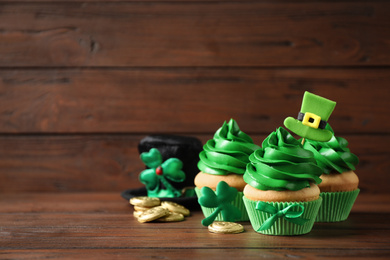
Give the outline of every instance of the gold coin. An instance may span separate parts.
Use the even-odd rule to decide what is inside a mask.
[[[142,223],[147,222],[149,222],[165,216],[169,214],[169,210],[166,209],[161,206],[157,206],[143,212],[142,213],[138,218],[138,221]]]
[[[240,224],[232,222],[220,221],[215,221],[210,225],[208,226],[208,230],[213,233],[233,234],[240,233],[244,231],[244,227]]]
[[[134,217],[138,219],[139,217],[143,212],[141,211],[134,211],[133,214]]]
[[[161,206],[167,209],[172,212],[179,213],[185,216],[189,216],[190,215],[190,211],[188,209],[181,205],[177,203],[170,201],[162,201],[161,204]]]
[[[157,219],[154,221],[161,222],[174,222],[183,221],[185,218],[182,214],[173,212],[169,212],[169,214],[163,217]]]
[[[135,206],[148,207],[152,207],[160,205],[160,200],[159,198],[153,197],[142,196],[140,197],[134,197],[129,200],[129,203]]]
[[[142,212],[150,209],[153,207],[146,207],[138,206],[134,206],[134,210],[137,211],[138,211]]]

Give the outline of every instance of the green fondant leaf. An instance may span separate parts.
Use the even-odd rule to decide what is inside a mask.
[[[139,176],[139,180],[146,186],[147,190],[155,190],[158,186],[159,182],[159,178],[158,177],[155,173],[155,169],[147,169],[143,171],[142,171]]]
[[[217,207],[218,205],[218,201],[217,197],[215,193],[211,188],[207,187],[203,187],[201,190],[201,192],[202,196],[198,199],[199,204],[205,207],[212,208]]]
[[[230,187],[226,182],[222,181],[218,183],[216,190],[216,192],[219,204],[220,203],[227,203],[233,201],[237,194],[237,189],[233,187]]]
[[[161,165],[162,161],[162,157],[161,154],[158,149],[154,148],[153,148],[148,152],[141,153],[140,157],[141,159],[145,164],[147,166],[150,168],[156,168]]]
[[[175,158],[171,158],[167,160],[162,164],[163,172],[163,176],[167,177],[166,178],[175,182],[181,182],[185,180],[185,173],[181,170],[183,166],[183,164],[179,159]]]

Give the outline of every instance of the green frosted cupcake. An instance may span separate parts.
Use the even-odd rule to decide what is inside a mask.
[[[304,143],[304,148],[313,152],[319,166],[323,168],[323,173],[321,176],[322,182],[319,186],[321,192],[320,195],[323,199],[323,202],[316,220],[318,222],[334,222],[343,221],[347,219],[360,190],[358,188],[359,180],[357,176],[354,172],[355,168],[359,161],[356,155],[352,154],[349,149],[347,140],[343,138],[334,136],[334,131],[328,123],[325,129],[326,129],[332,132],[333,136],[328,142],[320,142],[309,140]]]
[[[201,196],[201,189],[206,186],[215,192],[218,184],[222,181],[226,182],[229,186],[234,188],[238,191],[236,197],[231,203],[240,210],[241,214],[235,221],[248,221],[249,219],[242,200],[243,193],[242,192],[246,184],[243,179],[243,175],[245,171],[247,163],[249,162],[249,155],[253,153],[259,146],[254,144],[252,138],[248,135],[241,131],[235,120],[231,119],[228,123],[224,122],[221,128],[218,129],[214,135],[213,139],[208,140],[203,147],[203,151],[199,155],[200,159],[198,166],[200,172],[195,178],[194,182],[196,186],[195,190],[199,199]],[[201,205],[202,210],[206,218],[215,211],[214,207],[205,207]],[[221,214],[217,216],[217,220],[225,220]]]
[[[311,231],[321,203],[322,199],[319,195],[320,191],[317,184],[321,182],[320,176],[323,170],[318,166],[312,152],[304,149],[298,140],[297,140],[283,128],[279,127],[276,131],[271,133],[262,143],[262,147],[249,156],[250,162],[247,166],[244,176],[244,180],[247,184],[244,189],[244,201],[250,220],[251,224],[255,231],[263,234],[274,235],[298,235],[305,234]]]

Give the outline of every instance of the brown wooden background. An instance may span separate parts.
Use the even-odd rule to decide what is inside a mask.
[[[337,105],[329,121],[338,135],[348,139],[352,151],[359,156],[361,161],[356,172],[360,176],[362,193],[389,193],[390,175],[390,108],[390,1],[168,1],[42,1],[27,0],[23,1],[0,1],[0,193],[27,192],[116,191],[140,186],[137,177],[144,166],[138,157],[137,144],[145,135],[159,133],[184,134],[198,137],[205,143],[226,119],[235,118],[241,129],[252,136],[258,145],[271,132],[281,125],[287,116],[297,116],[305,89],[336,101]]]

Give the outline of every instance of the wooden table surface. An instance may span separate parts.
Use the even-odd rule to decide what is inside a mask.
[[[117,193],[25,193],[23,194],[2,194],[0,198],[0,258],[15,259],[69,258],[108,259],[116,258],[137,259],[143,258],[160,259],[218,259],[228,256],[230,260],[237,256],[241,259],[264,258],[333,258],[370,258],[390,258],[390,195],[359,195],[348,220],[340,223],[317,223],[309,234],[291,237],[285,236],[269,236],[255,233],[248,222],[243,222],[246,232],[238,234],[211,234],[200,222],[203,216],[201,211],[192,210],[192,215],[182,222],[164,223],[139,223],[133,216],[133,208]]]

